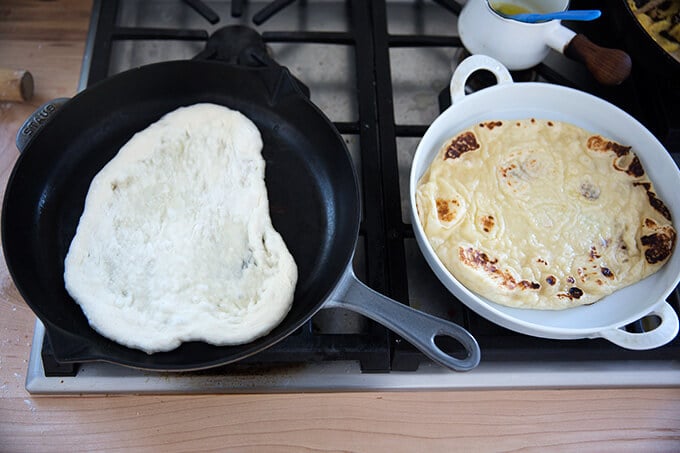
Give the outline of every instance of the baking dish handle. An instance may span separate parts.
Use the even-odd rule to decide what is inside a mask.
[[[506,84],[513,83],[512,77],[509,71],[504,65],[494,58],[481,54],[477,54],[466,58],[457,66],[453,74],[450,85],[451,104],[453,105],[461,100],[466,96],[465,89],[466,83],[468,79],[473,73],[482,70],[490,71],[496,78],[498,84]]]
[[[471,370],[479,364],[481,353],[477,341],[466,329],[454,323],[416,310],[389,298],[371,289],[358,279],[350,267],[345,273],[332,297],[324,304],[322,308],[344,308],[361,314],[379,323],[400,335],[433,361],[452,370],[463,371]],[[465,350],[466,356],[462,358],[457,358],[443,350],[435,343],[435,337],[447,336],[457,341]]]
[[[639,333],[633,333],[626,331],[621,328],[599,332],[598,336],[602,337],[619,346],[633,350],[646,350],[660,347],[674,339],[678,333],[679,325],[678,317],[675,311],[668,302],[664,301],[655,307],[647,316],[657,316],[660,320],[660,324],[654,329],[650,331]]]

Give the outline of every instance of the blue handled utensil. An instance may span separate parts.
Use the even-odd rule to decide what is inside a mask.
[[[551,20],[583,21],[589,21],[597,19],[601,16],[601,10],[566,10],[549,13],[526,13],[507,15],[503,15],[504,17],[527,23],[543,22]]]

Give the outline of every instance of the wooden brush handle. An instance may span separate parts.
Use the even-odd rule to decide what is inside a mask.
[[[632,67],[632,62],[630,56],[621,50],[601,47],[595,44],[583,35],[577,33],[564,49],[564,54],[570,58],[584,63],[594,78],[599,82],[606,85],[617,85],[623,82],[630,74]]]
[[[20,102],[30,100],[33,95],[34,85],[32,76],[29,71],[0,68],[0,101]]]

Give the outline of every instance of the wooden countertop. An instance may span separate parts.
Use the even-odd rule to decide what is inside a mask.
[[[542,449],[608,451],[680,451],[680,388],[629,389],[415,392],[384,392],[317,394],[75,397],[33,397],[23,388],[35,318],[14,287],[3,259],[0,270],[0,451],[89,451],[123,449],[146,450],[319,451],[371,451],[538,450]],[[0,66],[31,71],[35,79],[35,97],[28,103],[0,103],[0,185],[3,191],[17,155],[13,140],[20,123],[45,100],[75,94],[89,18],[90,2],[86,0],[29,1],[5,0],[0,4]]]

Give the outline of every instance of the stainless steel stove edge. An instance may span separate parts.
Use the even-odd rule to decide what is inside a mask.
[[[36,320],[25,388],[33,395],[163,394],[334,392],[453,390],[502,389],[624,388],[657,387],[680,387],[680,359],[672,361],[564,362],[535,363],[530,361],[513,363],[483,362],[472,371],[455,373],[431,364],[423,364],[416,372],[397,372],[373,374],[362,373],[357,362],[332,362],[307,364],[265,373],[232,375],[201,373],[151,373],[104,363],[82,365],[76,377],[48,377],[44,375],[41,353],[44,330],[43,324]],[[102,0],[94,0],[86,47],[84,53],[78,91],[83,90],[87,85],[100,9]]]
[[[243,372],[237,374],[169,373],[141,371],[106,363],[83,364],[75,377],[45,377],[40,353],[44,334],[44,325],[37,319],[26,380],[26,390],[33,395],[162,394],[224,394],[257,393],[405,391],[421,391],[513,389],[619,388],[652,387],[680,387],[680,361],[616,362],[559,362],[539,363],[529,362],[507,363],[483,362],[470,372],[452,372],[432,364],[423,364],[415,372],[362,373],[355,362],[312,363],[278,368],[272,371],[254,374]]]
[[[93,51],[101,7],[101,0],[93,0],[93,3],[89,25],[83,57],[77,90],[78,92],[82,91],[87,87]]]

